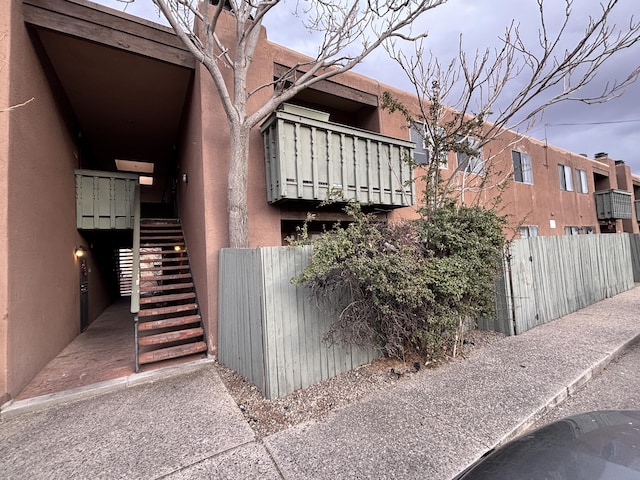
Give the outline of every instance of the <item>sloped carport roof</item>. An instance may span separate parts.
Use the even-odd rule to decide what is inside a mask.
[[[92,150],[103,152],[95,158],[104,164],[91,166],[104,170],[114,170],[113,156],[152,161],[155,155],[163,156],[176,145],[195,66],[194,59],[169,28],[83,0],[23,0],[24,21],[29,27],[52,85],[78,135],[86,137],[82,140],[89,142]]]

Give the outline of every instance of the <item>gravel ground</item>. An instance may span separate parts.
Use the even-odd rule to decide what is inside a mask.
[[[359,400],[370,393],[383,389],[388,389],[414,375],[420,375],[427,368],[441,368],[451,361],[463,361],[476,351],[504,338],[501,334],[475,330],[467,333],[467,341],[461,354],[455,359],[447,359],[422,365],[416,370],[415,361],[403,362],[395,359],[383,358],[333,378],[297,391],[285,397],[273,400],[265,399],[256,386],[240,375],[217,363],[217,369],[224,383],[258,438],[262,438],[300,423],[314,419],[321,419],[331,411]]]

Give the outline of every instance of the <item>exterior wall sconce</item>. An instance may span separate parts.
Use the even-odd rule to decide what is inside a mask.
[[[179,252],[183,250],[183,247],[179,245],[175,245],[174,247],[174,251]]]
[[[83,246],[79,246],[75,248],[74,253],[74,254],[76,258],[80,258],[85,256],[87,252],[86,248]]]
[[[187,173],[183,173],[181,179],[182,177],[182,182],[186,184],[188,183],[188,175]]]

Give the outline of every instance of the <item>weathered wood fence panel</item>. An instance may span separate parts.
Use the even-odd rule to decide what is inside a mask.
[[[630,244],[632,260],[633,272],[635,282],[640,282],[640,234],[629,235],[630,240]],[[637,207],[635,208],[640,208],[640,201],[636,203]]]
[[[512,242],[509,249],[507,269],[504,281],[510,283],[512,304],[510,310],[504,305],[498,307],[508,309],[496,312],[498,318],[510,317],[514,328],[508,328],[505,321],[499,322],[496,329],[506,334],[517,334],[568,314],[634,287],[634,270],[632,266],[633,236],[626,234],[597,235],[533,237]]]
[[[325,345],[323,338],[328,328],[334,322],[316,307],[307,290],[291,284],[291,279],[300,274],[308,263],[312,251],[310,247],[265,247],[256,249],[222,249],[220,255],[219,337],[219,361],[243,375],[260,388],[266,398],[277,398],[372,361],[377,356],[376,351]]]

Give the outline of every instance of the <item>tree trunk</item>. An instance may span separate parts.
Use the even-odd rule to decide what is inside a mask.
[[[230,166],[228,178],[228,202],[229,224],[229,242],[231,248],[247,248],[249,244],[247,195],[248,185],[248,178],[249,134],[250,130],[244,126],[231,125],[230,152]]]

